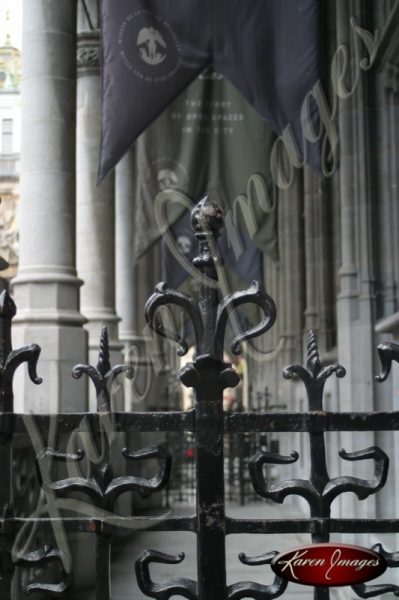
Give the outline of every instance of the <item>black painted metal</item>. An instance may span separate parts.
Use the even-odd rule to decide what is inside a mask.
[[[81,0],[84,12],[86,16],[88,26],[91,31],[99,31],[100,25],[100,0],[95,0],[95,2],[88,5],[86,0]]]
[[[27,592],[41,591],[46,597],[61,597],[73,587],[73,565],[59,545],[61,527],[64,534],[75,532],[91,534],[96,538],[96,600],[110,600],[110,551],[114,537],[135,527],[161,531],[189,531],[197,535],[198,581],[176,577],[169,581],[153,582],[150,575],[150,563],[180,564],[185,555],[171,556],[146,548],[136,560],[136,577],[142,592],[149,597],[165,600],[177,595],[193,600],[238,600],[244,598],[265,600],[283,596],[288,584],[277,576],[271,586],[243,581],[226,586],[225,537],[230,534],[283,533],[309,533],[315,542],[328,540],[331,533],[374,533],[399,532],[399,519],[331,519],[330,508],[333,499],[345,492],[354,492],[360,500],[380,491],[387,479],[389,459],[381,449],[375,446],[349,453],[341,449],[340,458],[351,461],[368,460],[374,461],[375,477],[369,480],[352,477],[330,477],[327,467],[324,433],[328,431],[383,431],[399,429],[399,412],[351,413],[329,413],[323,407],[323,391],[326,379],[333,374],[342,378],[346,371],[339,365],[322,366],[315,333],[309,332],[307,366],[291,365],[283,371],[286,378],[299,377],[304,383],[308,398],[308,411],[301,413],[273,412],[281,407],[255,404],[252,412],[223,412],[223,389],[239,383],[234,369],[223,361],[224,336],[229,312],[241,304],[256,303],[264,314],[261,324],[233,339],[232,352],[239,353],[241,341],[265,333],[275,323],[276,306],[259,284],[253,283],[247,291],[234,293],[219,300],[217,285],[217,271],[221,261],[217,253],[216,241],[223,223],[223,216],[218,206],[207,197],[193,210],[193,226],[201,248],[195,264],[202,275],[199,302],[160,283],[146,305],[146,320],[155,332],[178,343],[180,356],[187,351],[187,342],[174,332],[166,330],[158,317],[159,306],[174,304],[186,311],[193,322],[196,341],[196,359],[184,367],[180,375],[181,382],[195,391],[194,410],[144,413],[112,413],[110,399],[110,386],[115,376],[123,372],[130,378],[134,373],[121,366],[110,368],[107,330],[102,331],[98,366],[78,365],[73,372],[74,378],[86,374],[91,378],[97,394],[97,412],[93,414],[20,415],[13,412],[12,378],[17,367],[26,360],[33,382],[40,383],[35,369],[40,351],[36,344],[13,352],[11,345],[11,322],[16,308],[6,291],[0,297],[0,454],[1,474],[0,497],[0,600],[13,599],[12,576],[16,564],[29,568],[43,566],[39,578],[35,570],[26,587]],[[126,461],[158,459],[158,470],[151,479],[113,474],[111,449],[116,432],[164,431],[169,435],[192,435],[195,442],[196,490],[196,511],[194,517],[120,517],[114,513],[115,502],[122,492],[133,490],[145,497],[164,489],[170,480],[171,456],[166,447],[154,446],[132,452],[125,448],[121,453]],[[224,468],[225,434],[246,437],[254,451],[248,465],[242,467],[260,497],[279,503],[292,494],[303,497],[309,505],[310,518],[249,520],[229,518],[225,513]],[[34,449],[42,494],[48,504],[48,511],[29,517],[13,515],[13,484],[12,457],[14,435],[28,431]],[[305,432],[309,435],[311,466],[309,479],[296,479],[275,483],[265,476],[264,465],[294,463],[298,458],[296,451],[285,457],[273,449],[268,435],[281,432]],[[69,449],[58,449],[45,443],[52,428],[56,428],[59,439],[77,429],[92,438],[91,445]],[[87,497],[90,513],[74,517],[62,513],[59,502],[68,500],[77,491]],[[387,342],[378,348],[384,372],[377,377],[382,382],[389,374],[392,360],[399,362],[399,345]],[[366,598],[389,592],[399,595],[398,586],[365,584],[352,588],[359,597]],[[257,566],[269,565],[276,551],[271,550],[264,555],[256,557],[238,556],[244,564]],[[31,547],[12,553],[13,540],[32,530],[40,532],[40,537],[31,534]],[[59,581],[46,581],[45,564],[58,564]],[[376,549],[386,557],[389,567],[399,567],[398,552],[389,554],[380,545]],[[329,598],[328,588],[315,588],[315,599]],[[65,467],[68,475],[62,476],[54,463]],[[84,462],[90,465],[89,475],[81,466]]]

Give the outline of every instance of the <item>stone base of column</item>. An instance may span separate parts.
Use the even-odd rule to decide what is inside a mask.
[[[49,413],[86,411],[87,407],[86,387],[84,381],[72,379],[72,366],[87,360],[87,334],[82,327],[86,320],[79,312],[78,294],[81,281],[69,270],[55,274],[44,268],[42,271],[22,272],[13,280],[14,294],[17,307],[17,314],[14,320],[13,333],[13,346],[17,348],[27,344],[36,343],[42,348],[38,366],[38,375],[43,378],[43,384],[34,386],[22,368],[17,373],[15,381],[15,411],[20,412]]]

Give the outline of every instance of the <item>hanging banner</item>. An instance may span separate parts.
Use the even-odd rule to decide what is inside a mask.
[[[194,205],[204,193],[211,193],[222,206],[226,217],[226,234],[228,250],[233,252],[237,262],[253,243],[273,259],[277,258],[277,240],[276,205],[270,173],[270,153],[276,136],[272,130],[249,105],[243,96],[219,74],[210,69],[189,86],[164,112],[148,130],[136,142],[136,174],[135,179],[136,193],[135,251],[137,258],[145,253],[151,245],[157,242],[166,228],[174,225],[189,207]],[[176,195],[185,197],[186,203],[175,202],[172,193],[165,213],[166,225],[155,218],[155,198],[165,190],[176,191]]]
[[[317,129],[317,108],[304,101],[320,78],[320,2],[316,0],[299,0],[291,3],[278,0],[119,0],[102,0],[102,44],[103,86],[102,139],[99,173],[99,182],[114,167],[136,139],[205,68],[210,65],[234,85],[263,119],[280,135],[289,125],[292,148],[301,156],[317,167],[319,163],[318,153],[319,141],[309,127],[303,128],[303,115]]]

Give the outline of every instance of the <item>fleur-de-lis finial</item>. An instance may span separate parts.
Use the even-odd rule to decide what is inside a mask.
[[[95,386],[97,397],[97,410],[100,415],[100,430],[95,433],[93,442],[98,447],[89,449],[93,457],[97,450],[98,457],[91,460],[91,473],[90,477],[75,476],[53,482],[48,483],[47,487],[52,490],[60,497],[66,497],[71,493],[78,491],[83,493],[90,497],[95,505],[108,510],[113,510],[114,504],[119,495],[127,491],[138,491],[144,498],[164,488],[169,479],[171,467],[171,456],[163,446],[151,446],[131,453],[126,447],[121,451],[124,458],[131,461],[158,460],[159,468],[156,474],[150,479],[127,475],[114,477],[111,459],[111,448],[114,437],[113,433],[115,426],[111,409],[110,385],[116,376],[123,372],[129,378],[133,378],[133,368],[123,365],[111,366],[110,361],[109,336],[107,328],[103,327],[101,333],[99,355],[96,368],[91,365],[80,364],[75,366],[72,373],[75,378],[79,378],[84,374],[88,375]],[[45,448],[45,452],[38,456],[38,460],[49,459],[77,462],[84,458],[86,453],[82,450],[78,450],[75,455],[68,455],[50,448]]]
[[[256,326],[235,336],[231,345],[233,354],[241,352],[241,342],[258,336],[270,329],[276,319],[276,308],[273,301],[258,282],[253,282],[247,290],[232,293],[221,299],[218,277],[222,261],[218,253],[217,240],[223,227],[223,212],[213,198],[205,196],[192,211],[192,226],[199,245],[199,255],[192,261],[199,274],[200,285],[198,301],[185,294],[169,289],[166,283],[159,284],[146,304],[146,319],[149,326],[155,333],[178,342],[180,356],[188,350],[188,344],[175,333],[167,330],[157,317],[157,311],[161,306],[176,305],[182,308],[191,319],[195,335],[195,361],[184,366],[180,373],[180,380],[187,387],[193,387],[195,391],[195,411],[196,427],[195,440],[197,455],[197,495],[204,498],[198,516],[198,555],[204,555],[212,541],[220,548],[221,527],[224,520],[223,457],[223,436],[219,436],[223,428],[223,389],[237,385],[239,381],[238,373],[223,360],[224,340],[229,316],[237,307],[246,304],[257,304],[262,310],[264,319]],[[183,578],[156,583],[151,580],[149,573],[149,563],[154,562],[178,564],[183,559],[183,555],[174,556],[162,554],[157,551],[150,550],[140,555],[136,563],[137,580],[142,591],[148,596],[165,600],[177,594],[193,600],[202,597],[217,598],[221,589],[210,589],[204,581],[196,582]],[[248,596],[254,597],[254,588],[243,583],[228,589],[227,598],[234,600]],[[259,597],[276,598],[280,593],[279,585],[262,586],[255,590]],[[206,471],[210,473],[213,491],[209,494],[209,485],[198,474]],[[206,524],[206,520],[221,524],[214,528]],[[209,571],[209,581],[214,579]]]
[[[103,327],[101,332],[100,341],[100,345],[99,356],[97,366],[97,370],[104,378],[111,369],[110,359],[109,344],[109,336],[108,332],[107,327]]]
[[[283,374],[284,378],[289,379],[296,375],[302,380],[305,385],[307,392],[310,410],[322,410],[322,403],[324,386],[327,379],[334,373],[339,378],[345,377],[346,372],[345,368],[338,364],[333,364],[323,367],[319,354],[317,336],[314,330],[310,330],[308,334],[307,349],[307,361],[306,368],[298,364],[294,364],[289,366],[284,369]]]
[[[287,496],[294,494],[303,497],[309,504],[312,516],[319,517],[329,517],[331,505],[335,498],[345,492],[352,492],[361,500],[377,492],[385,485],[389,464],[389,458],[378,446],[372,446],[358,451],[350,452],[341,449],[338,456],[348,461],[374,460],[375,477],[368,480],[350,476],[330,478],[327,467],[324,434],[322,430],[309,430],[311,470],[309,480],[301,479],[292,479],[269,485],[264,476],[263,468],[264,464],[289,464],[297,461],[299,457],[298,452],[292,452],[289,457],[260,450],[248,461],[252,483],[258,494],[279,503],[283,502]],[[298,364],[291,365],[284,369],[283,376],[288,379],[296,375],[302,380],[306,388],[308,399],[309,411],[315,411],[319,414],[324,413],[323,400],[323,392],[325,383],[328,377],[334,373],[340,378],[345,376],[345,368],[338,364],[334,364],[323,367],[320,359],[316,333],[312,329],[308,335],[306,368]],[[313,541],[325,541],[320,538]]]
[[[89,376],[95,386],[97,398],[97,410],[101,412],[111,412],[111,404],[110,387],[113,381],[119,374],[124,373],[127,378],[131,379],[134,373],[131,367],[123,365],[118,365],[112,368],[110,364],[109,337],[107,327],[103,327],[101,333],[99,355],[96,368],[90,365],[78,364],[73,369],[72,374],[75,379],[79,379],[84,373]]]
[[[217,202],[207,194],[192,210],[192,226],[199,244],[199,253],[192,263],[198,270],[201,280],[199,303],[195,302],[190,296],[170,289],[166,283],[158,284],[146,305],[146,320],[152,330],[156,333],[179,343],[179,355],[185,354],[188,349],[187,343],[175,332],[168,331],[157,318],[157,311],[161,306],[176,305],[182,308],[192,320],[195,336],[197,357],[209,357],[222,362],[225,332],[230,313],[239,306],[247,304],[256,304],[262,309],[264,317],[258,325],[237,335],[233,341],[231,347],[234,354],[241,352],[241,342],[258,336],[270,329],[276,319],[276,308],[273,301],[266,293],[261,284],[253,282],[246,291],[233,292],[220,301],[218,285],[218,268],[223,264],[217,249],[217,241],[224,224],[223,211]]]

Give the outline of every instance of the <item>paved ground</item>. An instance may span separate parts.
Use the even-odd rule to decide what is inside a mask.
[[[142,600],[146,598],[138,588],[135,580],[134,563],[137,555],[147,548],[156,549],[172,555],[183,551],[187,556],[180,565],[152,565],[150,574],[155,582],[174,577],[184,577],[196,579],[196,557],[195,536],[189,533],[173,532],[140,532],[135,535],[133,539],[125,541],[115,549],[112,564],[112,600]],[[291,534],[287,535],[242,535],[227,536],[227,570],[228,584],[240,581],[253,581],[266,584],[272,583],[274,576],[269,566],[253,567],[245,566],[238,559],[238,553],[244,552],[251,556],[261,555],[270,550],[284,550],[309,542],[308,536]],[[244,507],[233,505],[229,507],[228,514],[233,517],[246,518],[294,518],[300,516],[295,508],[258,502]],[[283,596],[284,600],[307,600],[313,598],[312,588],[290,584]],[[73,600],[95,600],[95,594],[91,590],[80,594],[74,593]],[[174,514],[192,515],[195,509],[185,506],[174,506]],[[173,596],[177,600],[180,596]]]

